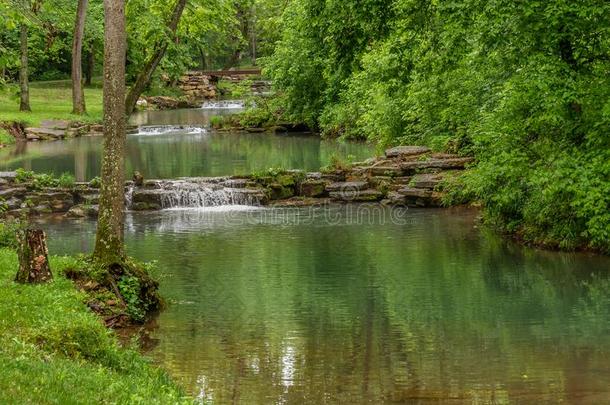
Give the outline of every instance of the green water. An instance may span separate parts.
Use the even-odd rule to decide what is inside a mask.
[[[285,135],[211,132],[192,133],[187,129],[164,134],[129,135],[127,139],[126,168],[129,175],[137,170],[150,179],[185,177],[238,175],[274,168],[297,169],[316,171],[331,162],[333,156],[343,159],[360,161],[374,156],[376,150],[370,145],[363,143],[322,140],[317,135],[305,134]],[[78,181],[85,181],[99,175],[101,167],[102,136],[51,142],[36,142],[22,143],[0,150],[0,170],[12,170],[19,168],[57,174],[72,173]],[[216,110],[189,109],[185,110],[151,111],[141,112],[131,117],[132,124],[146,126],[173,125],[208,126],[210,116],[230,113],[232,110]]]
[[[171,304],[148,328],[151,357],[170,372],[192,395],[221,404],[493,403],[546,403],[601,404],[610,402],[610,258],[591,255],[544,252],[513,245],[475,227],[476,212],[464,210],[415,210],[403,211],[345,206],[322,209],[175,211],[128,215],[126,240],[130,253],[143,260],[157,259],[162,292]],[[88,251],[94,238],[94,223],[90,221],[46,222],[52,254]]]

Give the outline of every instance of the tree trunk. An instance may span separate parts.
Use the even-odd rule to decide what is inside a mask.
[[[48,260],[48,251],[46,243],[46,236],[44,230],[34,229],[36,230],[29,229],[18,232],[18,246],[19,268],[15,281],[21,283],[43,283],[52,281],[53,277],[51,271]]]
[[[92,78],[94,70],[95,59],[94,58],[94,46],[92,42],[88,51],[87,56],[85,75],[85,85],[90,86],[92,83]]]
[[[253,3],[251,11],[252,15],[251,28],[251,55],[252,65],[256,67],[257,55],[257,43],[256,20],[256,9],[254,4]]]
[[[19,71],[20,91],[20,111],[31,111],[29,100],[29,92],[28,69],[28,28],[26,24],[21,24],[20,29],[20,67]]]
[[[154,46],[152,54],[138,75],[127,96],[126,101],[126,115],[131,114],[136,107],[137,101],[142,93],[149,84],[152,78],[154,72],[164,56],[170,41],[174,38],[164,37]],[[170,20],[168,24],[168,28],[172,35],[174,37],[184,9],[186,4],[186,0],[177,0]]]
[[[125,164],[124,160],[126,135],[125,98],[125,71],[126,49],[125,12],[125,0],[104,0],[105,20],[103,104],[104,114],[104,140],[102,164],[102,178],[100,194],[99,211],[94,258],[100,262],[107,265],[124,262],[125,254],[123,241],[124,227],[124,198]]]
[[[72,75],[71,73],[72,84],[73,114],[84,114],[86,110],[82,79],[82,46],[86,20],[87,4],[88,0],[78,0],[74,30],[72,52]]]

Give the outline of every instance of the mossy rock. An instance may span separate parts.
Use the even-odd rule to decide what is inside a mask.
[[[277,200],[286,199],[294,196],[294,189],[291,187],[286,187],[278,183],[272,183],[268,188],[269,200]]]
[[[299,195],[306,197],[320,197],[326,195],[326,181],[320,180],[307,180],[299,184]]]

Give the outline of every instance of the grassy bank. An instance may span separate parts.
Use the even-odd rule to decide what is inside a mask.
[[[33,82],[30,86],[30,103],[32,112],[19,112],[18,85],[9,85],[0,91],[0,121],[15,121],[24,122],[31,126],[38,126],[42,120],[53,119],[77,120],[89,122],[100,121],[102,117],[102,90],[101,85],[95,83],[90,87],[85,87],[85,95],[87,111],[87,115],[82,116],[71,114],[72,108],[72,97],[70,81],[62,80],[61,81]]]
[[[19,285],[12,282],[17,268],[17,257],[14,251],[6,248],[0,248],[0,365],[0,403],[80,404],[91,403],[190,403],[181,390],[173,384],[164,372],[151,366],[137,351],[120,348],[115,337],[83,303],[84,298],[62,274],[64,269],[74,265],[74,259],[63,257],[52,257],[51,264],[56,281],[47,285]]]

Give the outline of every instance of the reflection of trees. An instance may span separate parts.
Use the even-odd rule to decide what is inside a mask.
[[[457,211],[413,211],[409,226],[326,224],[319,222],[301,226],[265,224],[229,225],[219,219],[202,219],[187,213],[166,213],[137,217],[132,231],[127,236],[131,252],[143,259],[159,258],[163,294],[175,302],[160,316],[159,346],[153,355],[197,393],[201,387],[219,403],[274,403],[278,402],[337,403],[434,401],[438,399],[505,403],[511,401],[544,401],[557,402],[595,391],[607,394],[610,347],[608,340],[610,282],[604,274],[590,279],[589,272],[608,268],[608,258],[555,254],[524,249],[502,243],[473,229],[470,214]]]
[[[249,173],[275,167],[295,169],[317,170],[329,163],[333,154],[344,158],[351,154],[359,160],[370,157],[373,153],[372,148],[364,144],[329,141],[322,141],[316,136],[278,136],[267,134],[192,134],[174,135],[134,136],[128,138],[126,167],[128,175],[135,170],[142,172],[146,178],[170,178],[190,176],[220,176]],[[102,137],[84,137],[65,141],[32,143],[27,145],[27,149],[12,147],[0,151],[0,156],[6,155],[7,159],[2,159],[1,169],[24,167],[40,172],[51,172],[59,175],[65,172],[73,173],[78,180],[89,179],[99,175]]]

